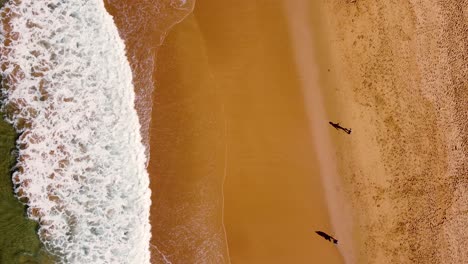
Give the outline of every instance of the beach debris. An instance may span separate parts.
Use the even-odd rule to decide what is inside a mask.
[[[345,128],[339,125],[341,124],[337,123],[330,122],[328,123],[334,127],[334,128],[338,130],[340,129],[347,133],[347,134],[351,134],[351,129]]]
[[[324,238],[329,241],[335,243],[333,244],[338,244],[338,240],[334,238],[326,233],[322,231],[316,231],[316,233]]]

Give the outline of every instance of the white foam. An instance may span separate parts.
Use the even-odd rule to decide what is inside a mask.
[[[8,107],[18,108],[9,119],[22,133],[17,143],[21,147],[19,151],[18,170],[13,176],[18,196],[28,198],[28,216],[40,222],[40,236],[46,246],[61,255],[62,263],[149,263],[149,246],[150,234],[149,215],[150,199],[149,180],[145,166],[144,148],[141,143],[140,126],[134,106],[134,94],[131,71],[124,50],[124,46],[111,17],[106,11],[102,0],[24,0],[12,2],[4,7],[2,15],[10,18],[9,25],[2,26],[1,53],[2,74],[9,89],[3,91],[6,96],[5,102]]]

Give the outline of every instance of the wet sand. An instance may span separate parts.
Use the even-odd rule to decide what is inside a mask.
[[[181,23],[175,26],[169,34],[160,50],[155,71],[156,89],[153,97],[154,103],[151,130],[151,157],[149,168],[153,193],[153,204],[151,210],[151,219],[153,234],[152,243],[158,254],[156,263],[229,263],[224,230],[222,223],[223,203],[222,189],[225,172],[225,125],[221,95],[218,87],[212,76],[208,63],[206,51],[200,31],[194,17],[191,15]]]
[[[290,38],[281,0],[273,4],[206,1],[198,1],[193,14],[172,29],[160,50],[157,63],[152,130],[150,172],[154,181],[153,242],[164,257],[173,263],[224,263],[268,263],[310,263],[318,260],[330,263],[342,263],[336,246],[315,235],[314,230],[322,230],[333,233],[329,221],[308,119],[291,47]],[[222,217],[223,208],[229,254],[226,249]],[[222,197],[224,189],[224,209]]]
[[[173,26],[182,20],[192,11],[194,1],[152,0],[125,1],[115,0],[106,0],[106,8],[113,15],[121,36],[126,43],[127,53],[132,69],[136,94],[136,106],[142,126],[143,142],[150,147],[148,169],[150,176],[150,187],[152,191],[152,204],[150,218],[152,226],[151,253],[152,263],[223,263],[228,261],[224,230],[222,223],[222,195],[224,140],[224,122],[220,114],[222,109],[209,78],[206,59],[197,28],[190,24],[179,33],[172,34],[172,38],[165,40],[167,34]],[[160,47],[164,40],[166,47]],[[157,64],[157,54],[161,62]]]
[[[152,66],[145,62],[147,51],[141,50],[146,44],[159,52],[154,73],[155,88],[153,96],[150,133],[151,144],[149,168],[153,193],[151,210],[153,263],[308,263],[316,261],[342,263],[336,246],[315,235],[314,230],[322,230],[333,234],[320,178],[320,171],[306,108],[287,21],[282,1],[248,3],[208,1],[198,1],[194,13],[172,29],[159,48],[158,30],[131,30],[133,19],[124,19],[135,16],[135,7],[118,5],[110,0],[108,9],[116,15],[116,21],[126,42],[134,72],[137,93],[143,101],[137,99],[138,114],[145,116],[147,91],[140,89],[146,76],[143,66]],[[136,36],[143,33],[156,35],[138,40]]]
[[[331,89],[325,90],[328,111],[335,120],[345,126],[352,127],[353,131],[349,137],[337,132],[333,137],[337,149],[339,173],[345,183],[347,196],[354,209],[354,228],[356,263],[465,263],[468,259],[467,229],[468,223],[468,169],[467,165],[468,141],[467,111],[468,93],[468,50],[466,44],[468,40],[467,1],[445,1],[438,3],[431,1],[354,1],[322,0],[323,31],[328,37],[328,59],[320,65],[322,79]]]
[[[205,1],[197,1],[194,13],[202,31],[213,76],[223,97],[227,130],[226,135],[226,178],[224,186],[225,204],[224,218],[230,255],[232,263],[311,263],[324,260],[328,263],[341,263],[341,258],[336,247],[316,235],[314,230],[322,230],[332,233],[320,177],[319,168],[311,134],[303,93],[282,1],[260,1],[250,2],[228,1]]]

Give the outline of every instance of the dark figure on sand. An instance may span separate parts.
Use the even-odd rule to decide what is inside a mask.
[[[351,134],[351,129],[345,128],[339,125],[339,123],[336,123],[330,122],[328,123],[334,127],[334,128],[338,130],[339,129],[340,129],[346,132],[347,134]]]
[[[329,235],[324,232],[320,231],[316,231],[316,233],[324,238],[329,241],[335,243],[333,244],[338,244],[338,240]]]

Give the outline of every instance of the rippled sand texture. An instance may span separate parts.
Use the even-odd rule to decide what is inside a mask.
[[[336,102],[329,106],[329,112],[336,114],[336,120],[353,129],[352,135],[344,137],[337,132],[334,139],[339,147],[337,152],[340,159],[340,174],[347,183],[349,196],[355,210],[355,224],[357,241],[358,263],[466,263],[468,259],[468,194],[467,190],[468,182],[468,84],[468,1],[351,1],[325,0],[322,12],[330,40],[328,45],[332,60],[322,66],[324,81],[333,86],[326,94]]]

